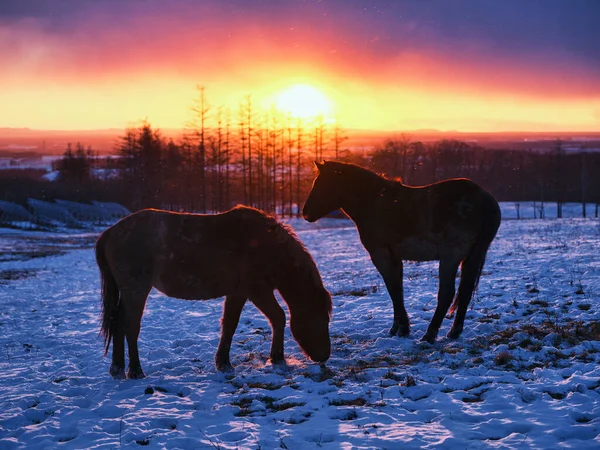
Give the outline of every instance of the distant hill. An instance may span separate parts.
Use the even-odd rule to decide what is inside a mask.
[[[113,152],[118,142],[119,137],[123,135],[125,130],[119,129],[75,130],[41,130],[25,128],[0,128],[0,151],[5,151],[16,153],[23,151],[32,151],[48,155],[63,154],[69,142],[74,146],[78,141],[86,147],[91,146],[93,150],[103,154],[109,154]],[[182,131],[179,130],[161,130],[164,136],[176,138]]]
[[[523,149],[535,148],[541,142],[546,141],[545,146],[551,141],[558,139],[583,143],[582,147],[600,147],[600,132],[546,132],[463,132],[454,130],[446,131],[431,129],[403,130],[388,130],[384,131],[372,130],[350,129],[343,133],[349,138],[341,144],[343,148],[361,148],[366,149],[383,143],[386,139],[399,138],[403,135],[409,136],[411,140],[429,142],[444,139],[455,139],[473,143],[490,148]],[[33,152],[49,155],[58,155],[64,152],[68,143],[75,144],[80,141],[86,148],[90,146],[101,154],[112,154],[125,129],[69,130],[40,130],[25,128],[0,128],[0,152],[14,154],[24,152]],[[184,129],[161,129],[162,135],[177,140],[183,133]]]

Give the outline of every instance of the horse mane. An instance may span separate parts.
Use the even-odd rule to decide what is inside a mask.
[[[315,262],[313,258],[305,246],[300,240],[290,225],[278,221],[273,217],[269,217],[273,222],[272,230],[275,240],[279,247],[284,249],[283,255],[287,256],[280,267],[287,272],[294,271],[300,271],[307,275],[312,287],[327,293],[324,297],[325,301],[325,306],[330,316],[332,312],[332,304],[331,297],[323,286],[323,282]]]
[[[290,278],[290,274],[299,272],[303,274],[315,290],[322,290],[326,293],[319,271],[313,258],[307,249],[290,226],[281,222],[274,216],[252,207],[243,205],[237,205],[225,213],[244,220],[254,222],[262,229],[266,228],[266,232],[270,235],[269,241],[273,243],[273,271],[277,278],[276,283]],[[325,307],[330,315],[332,310],[331,296],[327,294]],[[287,291],[285,287],[282,288]]]
[[[337,174],[350,176],[355,182],[358,178],[364,183],[372,184],[400,183],[397,181],[389,180],[382,175],[368,169],[355,164],[335,161],[323,161],[323,171]]]

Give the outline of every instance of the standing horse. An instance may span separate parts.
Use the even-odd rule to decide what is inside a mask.
[[[439,285],[437,306],[430,324],[422,340],[434,343],[447,310],[457,310],[453,325],[447,336],[451,338],[458,338],[462,331],[467,308],[480,277],[488,249],[500,225],[501,216],[498,204],[492,196],[472,181],[465,179],[451,179],[420,187],[409,187],[399,182],[388,180],[368,170],[352,164],[336,162],[315,163],[319,171],[303,210],[303,217],[311,223],[338,208],[342,209],[356,224],[362,243],[370,254],[372,261],[382,276],[393,303],[394,319],[390,335],[408,336],[410,329],[409,319],[404,306],[403,287],[403,260],[424,261],[439,260]],[[461,276],[457,294],[455,298],[455,281],[459,265],[461,265]]]
[[[289,307],[291,332],[301,348],[310,359],[319,362],[327,361],[330,354],[329,322],[331,311],[331,296],[325,288],[312,257],[290,228],[254,208],[239,206],[229,211],[217,215],[184,214],[151,209],[143,210],[128,216],[102,233],[96,245],[96,258],[102,277],[102,334],[105,340],[105,355],[113,341],[113,349],[110,373],[115,378],[125,378],[125,338],[128,344],[129,356],[128,378],[141,378],[145,376],[140,364],[137,341],[146,300],[152,286],[168,296],[189,300],[211,299],[225,296],[221,335],[215,359],[218,370],[231,370],[229,355],[231,343],[244,305],[248,298],[269,320],[272,328],[271,361],[276,364],[284,361],[284,331],[286,318],[272,291],[277,289]]]

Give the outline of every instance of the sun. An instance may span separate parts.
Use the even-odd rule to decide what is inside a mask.
[[[276,106],[278,110],[295,118],[306,119],[312,118],[320,116],[325,117],[329,116],[331,112],[331,101],[319,90],[309,85],[301,84],[290,86],[277,97]]]

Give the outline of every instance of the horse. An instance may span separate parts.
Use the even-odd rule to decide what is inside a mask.
[[[168,296],[188,300],[205,300],[225,297],[221,325],[221,336],[215,356],[216,369],[222,371],[233,370],[229,356],[231,343],[244,305],[248,299],[269,319],[272,330],[270,357],[272,364],[284,363],[284,330],[287,317],[273,294],[278,291],[288,306],[291,332],[303,352],[314,362],[325,362],[330,356],[329,324],[332,306],[330,293],[324,287],[317,267],[311,255],[291,229],[274,218],[254,208],[239,206],[219,214],[178,213],[154,209],[145,209],[129,215],[104,231],[95,245],[96,260],[100,271],[102,304],[101,329],[106,357],[112,340],[113,350],[109,373],[115,378],[145,378],[140,362],[137,343],[147,296],[153,287]],[[125,338],[128,344],[129,366],[125,375]]]
[[[427,185],[414,187],[405,185],[398,181],[389,180],[367,169],[346,162],[315,162],[317,175],[303,209],[303,218],[311,223],[340,208],[351,218],[357,227],[361,241],[383,279],[393,304],[394,316],[389,335],[408,336],[410,332],[409,318],[404,306],[403,279],[403,260],[422,261],[439,261],[439,286],[436,309],[422,340],[431,343],[435,342],[442,322],[447,312],[457,312],[447,338],[456,339],[462,333],[467,309],[480,278],[489,246],[495,237],[501,221],[500,207],[493,196],[469,179],[450,179]],[[461,269],[460,283],[455,297],[455,282],[459,265]]]

